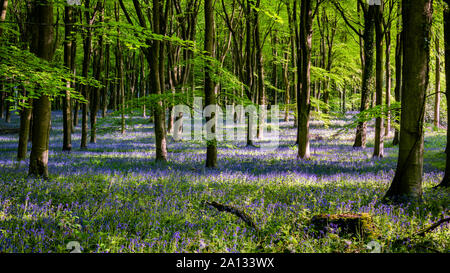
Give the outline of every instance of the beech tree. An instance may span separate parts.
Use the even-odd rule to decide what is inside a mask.
[[[51,114],[51,105],[48,95],[42,94],[38,99],[33,100],[33,114],[34,118],[32,126],[32,145],[29,168],[29,175],[42,177],[48,179],[48,156]],[[36,56],[50,62],[54,53],[54,25],[53,6],[52,1],[44,0],[37,0],[32,2],[32,17],[35,24],[41,26],[33,34],[31,50]]]
[[[214,0],[205,0],[205,37],[204,48],[207,55],[212,58],[214,57],[214,31],[215,27],[214,16]],[[212,78],[211,63],[205,70],[205,79],[204,83],[205,101],[206,106],[216,105],[216,98],[214,89],[215,85]],[[213,138],[207,141],[206,167],[213,168],[217,167],[217,141],[214,136]],[[217,111],[210,116],[206,116],[206,123],[211,122],[216,123]],[[216,133],[216,125],[211,126],[211,133],[214,134]]]
[[[73,73],[75,72],[75,60],[76,46],[74,34],[74,28],[73,24],[75,23],[74,6],[68,5],[65,8],[65,30],[64,53],[64,63],[67,68]],[[71,151],[72,147],[72,117],[71,104],[70,91],[66,90],[64,95],[63,104],[63,151]],[[71,81],[67,81],[67,87],[70,88],[73,84]]]
[[[445,4],[447,5],[444,9],[443,13],[444,29],[444,44],[445,44],[444,48],[445,68],[445,75],[447,79],[450,79],[450,0],[444,0]],[[440,187],[448,188],[450,185],[450,154],[447,148],[446,153],[446,160],[445,171],[443,179],[439,186]],[[450,80],[446,80],[446,91],[445,95],[447,100],[447,117],[450,118],[450,108],[448,103],[450,100],[450,92],[447,90],[450,90]],[[450,144],[450,126],[447,129],[447,146],[448,148]]]
[[[394,178],[390,187],[386,194],[385,198],[397,201],[403,201],[411,199],[416,200],[421,198],[422,194],[423,159],[424,145],[424,117],[426,98],[426,92],[429,81],[429,72],[431,28],[433,10],[432,5],[433,0],[412,0],[402,2],[402,9],[403,31],[405,45],[403,52],[402,102],[402,106],[400,126],[400,141],[398,162]]]

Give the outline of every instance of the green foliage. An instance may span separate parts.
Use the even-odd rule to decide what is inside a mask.
[[[49,96],[52,99],[59,96],[63,96],[66,90],[70,91],[72,99],[82,102],[86,101],[76,90],[67,87],[67,81],[72,81],[76,80],[81,84],[93,86],[100,86],[100,83],[91,78],[87,79],[80,76],[74,77],[68,70],[63,67],[59,67],[54,64],[48,62],[37,57],[33,54],[25,50],[22,50],[12,45],[0,47],[0,58],[2,61],[0,65],[0,74],[4,76],[4,89],[0,91],[8,93],[8,99],[15,104],[15,109],[19,110],[24,107],[29,107],[29,100],[38,98],[43,95]],[[26,94],[22,93],[21,86],[26,90]]]
[[[386,119],[389,115],[392,121],[399,122],[398,118],[401,110],[401,102],[394,102],[388,107],[386,104],[375,106],[357,114],[353,116],[352,122],[344,126],[343,130],[353,129],[357,127],[358,123],[363,122],[368,122],[378,118]]]

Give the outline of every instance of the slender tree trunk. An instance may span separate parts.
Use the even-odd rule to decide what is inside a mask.
[[[86,9],[85,13],[87,28],[83,43],[84,56],[82,68],[82,76],[87,78],[89,73],[89,67],[91,55],[92,39],[92,28],[91,30],[92,22],[90,16],[90,10],[89,12],[90,4],[90,0],[86,0],[85,5]],[[87,149],[88,127],[88,106],[89,102],[87,102],[82,104],[82,126],[80,149]],[[90,95],[90,89],[89,85],[82,85],[82,94],[85,99],[89,101]]]
[[[383,46],[383,33],[382,24],[383,16],[382,5],[378,5],[376,9],[375,21],[376,37],[376,87],[376,105],[381,108],[383,104]],[[374,150],[373,157],[384,157],[384,141],[383,122],[383,118],[380,116],[376,118],[375,125],[375,137]]]
[[[432,0],[412,0],[408,1],[403,1],[402,16],[403,14],[403,26],[404,38],[408,45],[404,47],[403,74],[403,90],[405,91],[402,97],[401,128],[401,133],[398,162],[396,172],[392,183],[385,197],[396,202],[403,202],[411,200],[420,200],[422,195],[423,154],[424,146],[423,147],[424,135],[423,127],[426,97],[426,92],[429,80],[430,40],[432,17]]]
[[[124,114],[125,112],[125,96],[124,92],[125,88],[124,83],[124,65],[123,60],[122,49],[120,41],[120,34],[121,36],[120,26],[117,26],[117,32],[118,34],[116,52],[116,65],[117,75],[119,80],[119,84],[117,85],[116,92],[117,90],[115,97],[114,102],[117,108],[117,102],[120,106],[121,118],[121,135],[125,134],[126,127]],[[120,20],[120,11],[117,4],[115,6],[115,18],[118,23]]]
[[[43,177],[44,179],[48,179],[48,157],[49,141],[51,122],[51,104],[48,96],[43,94],[38,98],[33,100],[33,110],[32,145],[29,167],[29,175],[32,176]],[[40,26],[37,33],[34,33],[33,41],[31,51],[38,57],[48,61],[51,61],[53,54],[54,29],[53,28],[53,6],[51,1],[45,0],[33,1],[33,14],[34,22]]]
[[[214,56],[214,23],[214,0],[205,0],[205,36],[204,49],[206,53],[210,57]],[[205,105],[208,106],[212,105],[216,105],[216,97],[214,91],[215,84],[213,81],[210,69],[208,66],[205,70],[205,81],[204,85],[205,99]],[[217,168],[217,141],[215,137],[207,142],[206,165],[207,168]],[[206,121],[207,123],[212,121],[216,124],[217,113],[215,113],[209,117],[206,117]],[[217,133],[216,132],[216,125],[212,125],[211,132],[213,134]]]
[[[167,159],[166,137],[165,126],[165,115],[162,100],[159,100],[154,107],[155,132],[156,142],[156,161],[166,161]],[[161,95],[163,90],[163,84],[162,86],[160,71],[161,71],[160,60],[160,54],[161,46],[159,40],[154,40],[151,50],[151,57],[149,61],[151,76],[152,83],[154,87],[154,93],[157,95]],[[161,34],[160,21],[161,23],[160,14],[160,0],[153,0],[153,32],[157,34]]]
[[[79,103],[77,100],[74,104],[73,111],[73,125],[72,130],[73,128],[72,132],[73,131],[76,129],[74,128],[78,126],[79,114],[78,116],[79,107]]]
[[[396,85],[394,90],[396,102],[401,102],[402,84],[402,79],[403,57],[403,37],[400,24],[400,20],[398,20],[397,25],[396,50],[395,63],[396,69],[395,67]],[[395,131],[393,141],[393,145],[398,145],[400,141],[400,132],[398,128],[400,123],[396,120],[399,120],[400,116],[396,111],[395,117],[396,121],[395,122],[397,126],[395,126]],[[399,1],[397,12],[400,17],[401,11],[401,4]]]
[[[22,161],[26,159],[29,138],[30,132],[30,125],[32,113],[32,106],[33,102],[31,98],[28,103],[30,104],[28,108],[24,108],[21,110],[20,119],[20,128],[19,135],[18,148],[17,159],[18,161]],[[23,91],[25,96],[26,96],[26,91],[24,87],[22,86]]]
[[[369,106],[370,90],[370,84],[373,74],[374,39],[374,25],[375,13],[376,5],[370,5],[365,16],[364,23],[363,44],[364,65],[363,70],[361,92],[361,101],[360,112],[367,110]],[[358,124],[357,128],[355,141],[353,147],[357,147],[366,148],[366,140],[367,122],[361,121]]]
[[[262,50],[263,50],[260,36],[260,23],[259,16],[260,0],[256,0],[256,6],[254,10],[254,20],[255,30],[254,35],[255,35],[254,39],[256,48],[256,67],[258,78],[257,77],[258,97],[258,105],[261,106],[266,105],[265,89],[264,76],[263,57]],[[263,131],[264,122],[264,118],[260,112],[258,120],[257,138],[259,139],[262,137]],[[262,110],[260,109],[257,111],[259,112]]]
[[[247,0],[246,11],[246,55],[246,83],[248,90],[248,97],[251,101],[253,94],[251,94],[254,89],[253,87],[254,83],[253,71],[252,58],[252,45],[251,47],[252,41],[252,35],[253,31],[252,26],[252,11],[251,2],[253,5],[253,0]],[[253,139],[252,128],[251,124],[252,124],[250,115],[249,113],[247,123],[247,146],[254,146]]]
[[[296,70],[297,81],[295,87],[295,93],[294,91],[295,96],[296,106],[295,121],[297,132],[296,144],[299,145],[299,151],[300,149],[300,136],[301,132],[300,121],[301,95],[302,89],[303,77],[302,72],[304,71],[302,67],[302,60],[303,54],[302,56],[301,39],[301,30],[298,21],[297,16],[298,0],[294,0],[293,15],[292,22],[294,26],[295,40],[296,59],[296,63],[297,71]],[[300,154],[300,150],[298,153]],[[302,18],[299,19],[302,20]]]
[[[445,8],[443,13],[444,29],[444,47],[445,69],[445,75],[446,79],[450,79],[450,8]],[[438,187],[442,187],[447,188],[450,186],[450,153],[446,150],[446,164],[445,173],[442,181]],[[447,103],[447,117],[450,121],[450,104],[447,102],[450,102],[450,92],[445,92]],[[450,144],[450,126],[447,126],[447,150]],[[450,80],[446,80],[446,90],[450,90]],[[446,5],[450,5],[450,0],[445,0]]]
[[[278,86],[278,68],[277,64],[278,54],[277,45],[278,41],[277,36],[276,34],[273,34],[273,39],[272,52],[273,56],[272,63],[272,83],[274,87],[275,87],[273,97],[274,95],[274,104],[277,105],[278,103],[278,90],[277,92]]]
[[[297,8],[296,8],[298,4],[297,0],[294,0],[292,10],[290,5],[291,1],[287,1],[287,10],[289,22],[290,42],[291,60],[292,67],[296,68],[297,62],[297,54],[296,50],[297,38],[296,32],[297,26],[296,14]],[[293,93],[293,99],[294,103],[297,103],[297,81],[298,81],[297,77],[298,73],[293,72],[291,90],[287,91]],[[298,127],[297,118],[297,109],[298,108],[294,107],[294,118],[293,127],[296,128]],[[296,142],[298,144],[298,136]]]
[[[74,18],[73,13],[73,7],[69,5],[65,7],[65,30],[64,53],[64,64],[73,74],[75,67],[74,59],[72,59],[73,55],[73,42],[74,38],[73,31]],[[71,151],[72,147],[71,141],[72,129],[72,125],[71,100],[70,91],[66,90],[64,95],[63,102],[63,144],[62,151]],[[67,82],[67,88],[69,88],[73,85],[69,79]]]
[[[100,95],[101,87],[95,87],[91,95],[90,114],[90,143],[97,143],[96,125],[97,127],[97,118],[98,112],[100,108]],[[94,77],[97,81],[101,82],[101,74],[103,67],[103,54],[104,50],[103,46],[104,36],[101,32],[98,39],[98,46],[95,59],[94,60]],[[99,23],[102,24],[104,20],[104,9],[102,1],[97,1],[97,9],[99,12]]]
[[[0,79],[0,111],[0,119],[3,119],[4,117],[4,112],[5,108],[4,106],[6,97],[6,93],[4,92],[3,91],[4,87],[3,80]]]
[[[289,53],[285,52],[284,57],[286,62],[283,66],[283,76],[285,87],[285,94],[284,98],[285,100],[284,102],[286,106],[285,107],[285,112],[284,121],[287,122],[289,121],[289,109],[288,105],[290,102],[290,90],[291,88],[289,80],[289,59],[288,54]]]
[[[440,123],[440,91],[441,87],[440,80],[440,68],[441,64],[440,59],[440,49],[439,44],[440,42],[438,37],[436,37],[435,41],[436,57],[436,61],[435,68],[436,66],[435,75],[435,95],[434,116],[434,126],[436,130],[439,129]]]
[[[105,64],[106,68],[104,80],[103,79],[104,88],[102,88],[102,106],[101,104],[102,112],[102,117],[105,118],[107,113],[108,107],[108,97],[110,86],[110,82],[109,77],[111,65],[110,58],[110,43],[107,43],[105,47]]]
[[[146,104],[145,102],[147,94],[147,81],[145,71],[145,69],[144,54],[140,54],[141,70],[140,77],[140,96],[144,98],[144,102],[142,104],[142,110],[143,112],[142,117],[146,118],[147,117],[146,110]]]
[[[9,99],[6,100],[5,113],[5,121],[6,123],[10,123],[11,121],[11,116],[10,105],[11,103]],[[6,97],[8,97],[7,95]]]
[[[346,87],[345,85],[342,91],[342,114],[344,114],[345,115],[347,111],[347,105],[346,107],[347,100],[346,102],[347,97],[346,99],[347,93],[346,95],[347,89],[346,91]]]
[[[390,58],[391,50],[391,34],[390,30],[385,30],[386,51],[385,56],[386,54],[385,70],[386,80],[385,78],[386,84],[386,106],[389,110],[391,103],[391,67],[390,69],[391,63],[391,56]],[[391,111],[387,111],[387,116],[385,122],[385,137],[389,137],[391,129]]]
[[[310,93],[311,85],[310,81],[311,71],[311,52],[313,27],[312,20],[312,11],[311,0],[306,0],[301,2],[301,12],[300,35],[300,45],[302,58],[301,59],[302,65],[297,67],[301,67],[301,82],[302,88],[298,98],[300,103],[298,108],[299,130],[298,157],[302,159],[310,159],[309,127],[311,106],[310,99]]]

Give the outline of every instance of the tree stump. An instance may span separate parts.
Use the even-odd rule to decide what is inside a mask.
[[[359,236],[364,239],[375,239],[379,236],[378,231],[374,223],[370,214],[366,213],[354,214],[348,213],[346,214],[323,214],[314,216],[311,220],[311,223],[316,231],[323,231],[325,234],[331,231],[335,231],[339,230],[339,235],[344,237],[347,236],[353,237],[355,236]]]

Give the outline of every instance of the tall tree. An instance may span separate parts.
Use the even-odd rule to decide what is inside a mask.
[[[154,107],[155,130],[156,142],[156,161],[167,161],[166,135],[164,121],[164,110],[163,105],[160,99]],[[164,78],[164,73],[162,73],[161,68],[163,68],[160,63],[161,61],[161,42],[157,40],[154,40],[151,49],[151,57],[149,61],[151,73],[152,82],[154,86],[154,93],[157,95],[161,95],[164,89],[163,84],[165,82],[160,80]],[[161,25],[161,10],[161,0],[153,0],[153,32],[157,34],[162,34]],[[140,10],[137,7],[136,10]],[[132,2],[137,2],[136,0]],[[138,17],[142,18],[141,16]]]
[[[17,155],[17,161],[21,161],[26,159],[28,144],[30,133],[30,129],[32,113],[32,99],[28,100],[29,104],[29,107],[23,108],[20,112],[20,126],[18,146]],[[22,90],[25,97],[27,94],[26,89],[22,86]]]
[[[117,86],[117,92],[115,96],[115,101],[117,102],[117,98],[120,97],[120,101],[121,123],[121,135],[125,134],[126,127],[125,120],[125,98],[124,75],[124,68],[123,59],[122,48],[120,40],[120,36],[121,32],[119,24],[117,27],[118,38],[117,36],[116,55],[116,70],[119,82]],[[120,22],[120,10],[118,7],[117,2],[115,5],[115,16],[116,22]]]
[[[257,83],[258,105],[262,106],[266,104],[265,79],[264,75],[263,52],[263,45],[261,41],[260,20],[259,12],[261,3],[261,0],[256,0],[253,17],[254,21],[254,39],[256,54],[256,61]],[[264,118],[260,115],[258,121],[257,138],[262,137],[263,132],[263,128]]]
[[[403,1],[402,14],[404,39],[408,46],[405,46],[403,50],[404,55],[403,66],[403,83],[402,106],[400,128],[401,132],[398,162],[394,178],[390,187],[386,194],[386,198],[398,202],[421,199],[422,193],[423,156],[424,144],[424,132],[423,127],[426,97],[426,92],[429,81],[429,74],[430,46],[432,15],[432,0],[412,0],[408,1]]]
[[[298,99],[298,143],[298,157],[302,159],[310,159],[309,127],[311,104],[310,98],[311,86],[311,52],[313,28],[313,18],[314,16],[312,8],[312,0],[305,0],[301,2],[300,27],[300,34],[299,45],[301,57],[301,64],[296,65],[300,68],[301,73],[299,76],[299,80],[301,83],[301,88],[297,89],[302,91],[297,95]],[[317,0],[315,10],[317,11],[319,3]]]
[[[395,58],[395,86],[394,93],[396,102],[401,102],[402,83],[402,79],[403,57],[403,38],[401,27],[401,21],[399,18],[397,21],[396,51]],[[400,133],[399,128],[398,130],[399,125],[397,121],[400,117],[397,111],[395,117],[396,122],[398,126],[395,126],[395,131],[393,141],[393,145],[398,145],[400,141]],[[398,1],[397,6],[397,15],[400,19],[401,13],[401,3],[402,2]]]
[[[17,159],[19,162],[26,159],[28,148],[28,143],[31,139],[31,127],[30,129],[32,114],[32,106],[33,102],[31,98],[23,101],[27,102],[29,107],[22,108],[20,112],[20,125],[18,145],[17,154]],[[27,38],[30,33],[30,27],[26,24],[18,24],[23,26],[18,28],[21,29],[20,42],[22,50],[27,50],[28,44]],[[27,97],[27,91],[24,85],[21,83],[21,87],[24,97]],[[26,13],[26,20],[30,19],[33,15],[28,11]],[[2,10],[1,20],[4,21],[5,17],[6,10]],[[6,9],[5,2],[7,6],[8,1],[4,1],[3,8]]]
[[[95,87],[92,91],[91,97],[90,110],[90,124],[91,128],[90,135],[90,143],[96,143],[97,137],[96,139],[97,133],[96,135],[97,118],[98,112],[100,108],[100,95],[101,87]],[[101,75],[103,67],[103,62],[104,55],[103,57],[104,47],[103,48],[104,40],[104,34],[100,33],[97,44],[98,45],[94,60],[93,76],[97,81],[101,82]],[[101,25],[104,21],[104,5],[103,0],[98,0],[96,9],[99,13],[99,22]]]
[[[90,0],[85,0],[85,11],[84,13],[86,26],[85,24],[86,29],[84,33],[83,42],[83,50],[84,54],[82,68],[82,76],[87,78],[89,74],[89,68],[91,57],[92,40],[93,36],[92,29],[96,15],[96,13],[91,15],[90,7]],[[88,103],[82,103],[82,127],[80,149],[87,149],[88,125]],[[89,102],[90,92],[90,88],[87,84],[82,86],[82,94],[85,99]]]
[[[332,1],[336,8],[340,13],[345,22],[360,38],[360,42],[362,46],[361,56],[362,66],[361,99],[360,106],[360,112],[366,111],[369,107],[370,89],[370,85],[373,77],[374,45],[375,17],[377,6],[362,0],[358,0],[358,8],[362,10],[364,17],[364,22],[363,33],[361,36],[360,30],[355,28],[351,21],[345,13],[343,8],[338,1]],[[354,144],[353,147],[366,148],[367,123],[364,119],[358,122]]]
[[[214,14],[214,0],[205,0],[205,30],[204,49],[208,57],[213,58],[214,54],[214,31],[215,27]],[[205,79],[204,83],[205,101],[206,106],[216,105],[216,97],[214,89],[215,84],[212,78],[211,63],[205,69]],[[215,137],[207,142],[206,167],[211,168],[217,167],[217,141]],[[217,113],[215,113],[210,116],[205,118],[207,123],[212,121],[215,125],[216,121]],[[216,127],[214,124],[211,129],[211,133],[214,134],[216,133]]]
[[[386,107],[390,108],[391,102],[391,55],[390,57],[391,51],[391,33],[390,28],[385,27],[385,41],[386,45],[385,50],[386,61],[385,62],[385,87]],[[385,121],[385,131],[384,135],[389,136],[391,129],[391,111],[387,111],[387,115]]]
[[[440,72],[440,68],[441,64],[440,59],[440,44],[439,46],[440,41],[438,36],[436,34],[435,41],[435,49],[436,53],[435,60],[435,94],[434,115],[434,120],[433,120],[435,128],[438,129],[440,125],[440,91],[441,87],[440,80],[441,73]]]
[[[152,93],[158,96],[163,94],[165,79],[164,66],[163,61],[165,57],[164,54],[164,43],[157,39],[151,40],[147,38],[146,43],[150,48],[142,48],[144,54],[149,65],[150,71],[150,78],[152,85]],[[167,161],[167,155],[166,133],[165,124],[165,113],[162,99],[159,99],[153,106],[153,114],[155,130],[156,154],[156,161]],[[148,12],[148,18],[152,27],[152,32],[158,35],[164,35],[167,16],[164,16],[163,5],[163,0],[152,0],[152,12]],[[139,25],[145,29],[147,29],[147,21],[142,10],[141,3],[137,0],[133,0],[133,4],[135,9]],[[133,22],[129,15],[123,2],[123,0],[120,0],[119,3],[126,16],[129,23],[133,25]],[[170,2],[170,0],[168,0],[167,6]]]
[[[252,56],[253,58],[252,45],[252,40],[254,35],[253,21],[252,19],[254,15],[254,0],[247,0],[245,8],[246,20],[246,50],[245,54],[246,58],[246,78],[247,92],[248,99],[252,100],[253,95],[252,92],[255,88],[254,70]],[[249,113],[247,123],[247,146],[254,146],[253,140],[252,123],[250,114]]]
[[[370,85],[373,75],[373,65],[374,47],[373,43],[374,33],[374,24],[376,5],[369,5],[369,7],[365,7],[362,3],[362,9],[364,13],[364,29],[362,38],[364,46],[363,50],[364,58],[364,63],[362,79],[361,94],[360,112],[367,110],[369,106]],[[367,122],[361,121],[358,123],[354,145],[354,147],[366,147]]]
[[[381,108],[383,104],[383,44],[383,6],[381,2],[381,5],[377,5],[375,11],[375,28],[376,60],[375,77],[376,101],[376,105]],[[375,139],[373,157],[383,157],[384,153],[384,142],[383,121],[382,116],[377,116],[375,123]]]
[[[75,45],[74,40],[76,38],[73,32],[74,30],[73,26],[75,22],[74,7],[70,5],[65,5],[65,30],[64,53],[64,64],[73,74],[75,69],[75,61],[73,53],[76,50],[72,47]],[[63,102],[63,148],[62,146],[63,151],[71,151],[72,147],[71,139],[72,129],[72,123],[71,100],[70,91],[66,90],[64,95]],[[72,87],[72,83],[69,79],[67,82],[67,88]]]
[[[444,30],[444,44],[445,72],[446,80],[446,88],[447,92],[445,94],[447,102],[447,117],[450,121],[450,103],[449,105],[450,97],[450,92],[447,91],[450,90],[450,74],[450,0],[444,0],[447,6],[445,7],[443,12]],[[443,187],[448,188],[450,185],[450,153],[448,150],[450,143],[450,126],[448,126],[447,131],[447,143],[446,160],[446,164],[445,173],[442,181],[439,185],[439,187]]]
[[[51,104],[49,98],[46,94],[41,94],[39,98],[33,101],[33,116],[34,116],[32,128],[32,146],[29,167],[29,175],[41,177],[48,179],[48,156],[51,114]],[[30,50],[38,57],[47,61],[51,61],[53,56],[54,28],[54,23],[53,6],[52,1],[46,0],[37,0],[32,2],[33,8],[33,22],[40,27],[33,33],[33,42]]]

